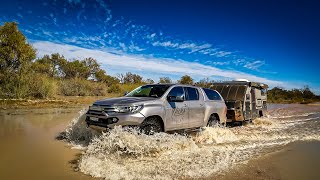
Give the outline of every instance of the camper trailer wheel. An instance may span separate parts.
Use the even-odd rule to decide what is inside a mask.
[[[212,114],[209,119],[208,122],[207,127],[213,127],[219,125],[219,118],[217,118],[217,116],[213,114]]]

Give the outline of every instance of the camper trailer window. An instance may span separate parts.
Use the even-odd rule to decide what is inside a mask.
[[[238,89],[239,86],[238,85],[234,85],[230,87],[230,92],[229,90],[228,98],[226,99],[231,100],[236,100],[236,96]]]
[[[203,88],[203,89],[205,92],[209,100],[222,100],[220,96],[216,91],[208,89]]]
[[[217,90],[218,92],[222,92],[221,91],[223,87],[222,85],[216,85],[212,87],[214,88],[213,89]]]
[[[222,96],[225,100],[229,100],[226,98],[228,98],[228,94],[230,90],[231,86],[229,85],[225,85],[221,91],[220,92]]]
[[[264,96],[266,95],[266,91],[268,90],[265,89],[261,89],[261,95]]]
[[[246,86],[242,85],[240,86],[239,86],[236,97],[236,100],[240,100],[243,101],[246,91]]]

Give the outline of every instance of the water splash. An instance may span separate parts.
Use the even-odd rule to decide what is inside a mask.
[[[85,149],[89,144],[93,138],[93,137],[101,135],[96,131],[89,128],[87,128],[85,121],[85,114],[87,110],[88,109],[84,109],[80,111],[79,110],[79,115],[78,117],[73,119],[67,127],[64,132],[60,133],[59,138],[59,139],[63,139],[65,140],[73,146],[73,148],[81,149]]]
[[[277,118],[270,110],[268,118],[260,118],[253,121],[253,123],[242,126],[230,128],[220,127],[206,128],[202,131],[194,134],[184,135],[178,134],[158,133],[152,136],[141,134],[137,129],[124,129],[120,127],[116,127],[112,130],[105,133],[99,134],[83,126],[84,121],[83,116],[73,121],[66,131],[68,140],[75,145],[80,145],[85,148],[82,156],[79,161],[79,167],[80,171],[91,176],[109,179],[169,179],[192,178],[201,178],[210,176],[221,173],[225,173],[239,164],[245,163],[252,158],[256,158],[270,152],[280,149],[285,145],[291,142],[298,141],[303,141],[320,140],[319,113],[314,112],[306,114],[301,114],[294,119],[290,117],[286,118]]]

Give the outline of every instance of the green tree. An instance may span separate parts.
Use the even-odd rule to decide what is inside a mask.
[[[124,77],[123,79],[123,83],[126,84],[138,84],[142,83],[142,77],[140,75],[134,74],[130,72],[127,72]]]
[[[84,61],[76,60],[72,60],[74,61],[68,61],[64,62],[61,64],[61,68],[65,78],[69,79],[72,78],[77,78],[88,79],[88,78],[90,75],[90,68],[87,66],[86,65]]]
[[[202,79],[194,84],[197,86],[207,88],[211,88],[209,87],[213,84],[211,83],[215,81],[210,81],[209,78],[206,78]]]
[[[49,55],[44,55],[43,57],[38,59],[32,63],[32,70],[39,73],[46,74],[50,77],[61,77],[63,74],[62,68],[61,70],[62,65],[67,63],[67,61],[64,57],[57,53]]]
[[[304,100],[305,99],[312,99],[316,97],[316,95],[310,90],[309,86],[303,86],[305,87],[301,90],[302,92]]]
[[[23,96],[27,90],[25,86],[24,79],[29,71],[28,71],[32,62],[36,56],[36,52],[34,48],[26,41],[26,37],[19,31],[17,23],[13,22],[7,22],[3,24],[5,25],[0,26],[0,83],[2,87],[2,91],[13,93],[15,97],[19,98]]]
[[[63,72],[62,71],[61,66],[67,62],[66,58],[58,53],[53,53],[55,54],[51,54],[51,58],[49,59],[51,67],[50,72],[50,76],[53,77],[61,77]]]
[[[95,74],[96,74],[100,69],[101,71],[100,66],[97,62],[98,61],[90,57],[89,58],[85,58],[83,61],[83,62],[89,69],[88,73],[86,76],[94,78]]]
[[[193,80],[189,75],[186,75],[182,76],[180,80],[178,82],[181,84],[188,84],[192,85],[193,84]]]
[[[149,78],[145,80],[144,83],[149,84],[154,84],[154,80]]]
[[[38,73],[45,74],[49,75],[51,70],[51,66],[50,57],[49,55],[44,55],[43,57],[38,59],[33,62],[31,66],[33,71]]]
[[[105,71],[101,69],[100,69],[95,73],[95,77],[98,82],[103,82],[107,84],[108,86],[112,86],[113,84],[117,84],[119,83],[119,79],[118,79],[115,77],[108,75],[107,75]]]
[[[159,82],[160,83],[168,83],[168,84],[172,83],[172,80],[168,77],[160,77]]]

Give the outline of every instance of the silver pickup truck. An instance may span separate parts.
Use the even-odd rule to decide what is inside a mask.
[[[155,132],[162,132],[186,129],[193,129],[206,126],[212,126],[218,123],[226,123],[226,113],[227,109],[224,101],[222,97],[217,91],[188,85],[172,84],[152,84],[140,86],[123,97],[106,99],[97,101],[90,107],[86,114],[86,122],[88,126],[97,126],[105,128],[111,128],[116,125],[127,126],[139,126],[146,134],[152,134]]]

